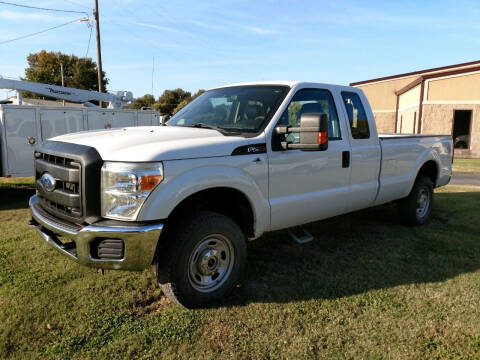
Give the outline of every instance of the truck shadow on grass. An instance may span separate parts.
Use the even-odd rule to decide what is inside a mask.
[[[12,181],[4,181],[0,182],[0,210],[5,210],[24,209],[28,208],[28,202],[30,197],[35,194],[35,187],[33,182],[33,178],[26,178],[25,181],[22,177],[20,180],[16,181],[12,179]]]
[[[475,271],[480,268],[480,192],[436,193],[436,202],[430,223],[422,227],[410,227],[402,225],[399,221],[395,205],[386,205],[307,225],[307,229],[315,236],[315,240],[303,246],[294,242],[285,231],[275,232],[249,244],[247,271],[243,285],[235,291],[228,305],[241,305],[254,302],[286,302],[315,299],[331,299],[363,293],[370,290],[389,288],[402,285],[444,281],[463,273]]]

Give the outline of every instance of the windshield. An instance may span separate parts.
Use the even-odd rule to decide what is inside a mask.
[[[288,87],[284,86],[238,86],[211,90],[206,92],[190,103],[167,122],[167,125],[180,126],[187,126],[210,127],[217,128],[224,131],[241,132],[250,132],[255,133],[261,130],[266,123],[274,113],[288,91]]]

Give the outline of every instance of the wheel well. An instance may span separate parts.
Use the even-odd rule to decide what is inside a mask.
[[[176,206],[169,216],[168,223],[176,223],[192,212],[196,211],[207,210],[216,212],[225,215],[229,217],[238,224],[247,237],[254,237],[254,214],[250,203],[246,196],[241,192],[235,189],[226,187],[219,187],[203,190],[189,196]]]
[[[435,187],[438,174],[438,167],[435,161],[431,160],[430,160],[423,164],[418,173],[417,176],[420,175],[426,176],[430,178],[434,187]]]

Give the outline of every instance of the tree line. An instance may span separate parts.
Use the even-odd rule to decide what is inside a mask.
[[[160,97],[156,101],[152,94],[147,94],[136,99],[128,108],[138,109],[145,108],[151,108],[159,111],[161,115],[172,115],[176,113],[186,105],[204,92],[206,91],[202,89],[193,94],[180,88],[171,90],[165,90]]]
[[[28,66],[25,70],[25,76],[22,80],[62,86],[61,65],[63,65],[64,81],[65,86],[74,88],[98,91],[97,70],[97,64],[90,58],[80,58],[74,55],[70,55],[57,52],[43,50],[37,53],[32,53],[27,56],[27,60]],[[193,94],[180,88],[176,89],[166,90],[156,100],[152,94],[146,94],[136,99],[128,108],[136,109],[151,108],[159,111],[161,115],[171,115],[177,112],[191,101],[206,91],[200,90]],[[27,98],[46,98],[46,97],[28,92],[23,92],[23,96]],[[102,79],[104,91],[109,82],[105,72],[102,72]]]

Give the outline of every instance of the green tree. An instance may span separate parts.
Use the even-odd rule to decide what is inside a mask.
[[[199,96],[205,92],[205,90],[201,89],[200,89],[192,96],[181,101],[173,111],[173,114],[175,114],[179,111],[189,103]]]
[[[153,95],[149,94],[145,94],[144,96],[138,98],[130,105],[126,108],[136,109],[147,108],[152,108],[155,102],[155,99]]]
[[[27,58],[28,66],[25,70],[25,78],[24,80],[49,84],[54,85],[61,85],[61,64],[63,64],[64,72],[64,82],[65,86],[74,88],[98,91],[97,70],[97,64],[90,58],[80,58],[74,55],[69,55],[58,52],[49,52],[43,50],[37,53],[30,53]],[[103,72],[103,88],[105,92],[108,82],[105,72]],[[38,95],[25,92],[25,97],[40,97]]]
[[[294,126],[294,127],[299,126],[300,120],[298,117],[298,115],[302,107],[302,106],[301,102],[293,102],[289,105],[288,110],[288,120],[289,125]]]
[[[159,111],[161,115],[171,115],[175,109],[182,101],[186,99],[191,98],[191,93],[179,88],[172,90],[165,90],[154,105],[154,109]]]

